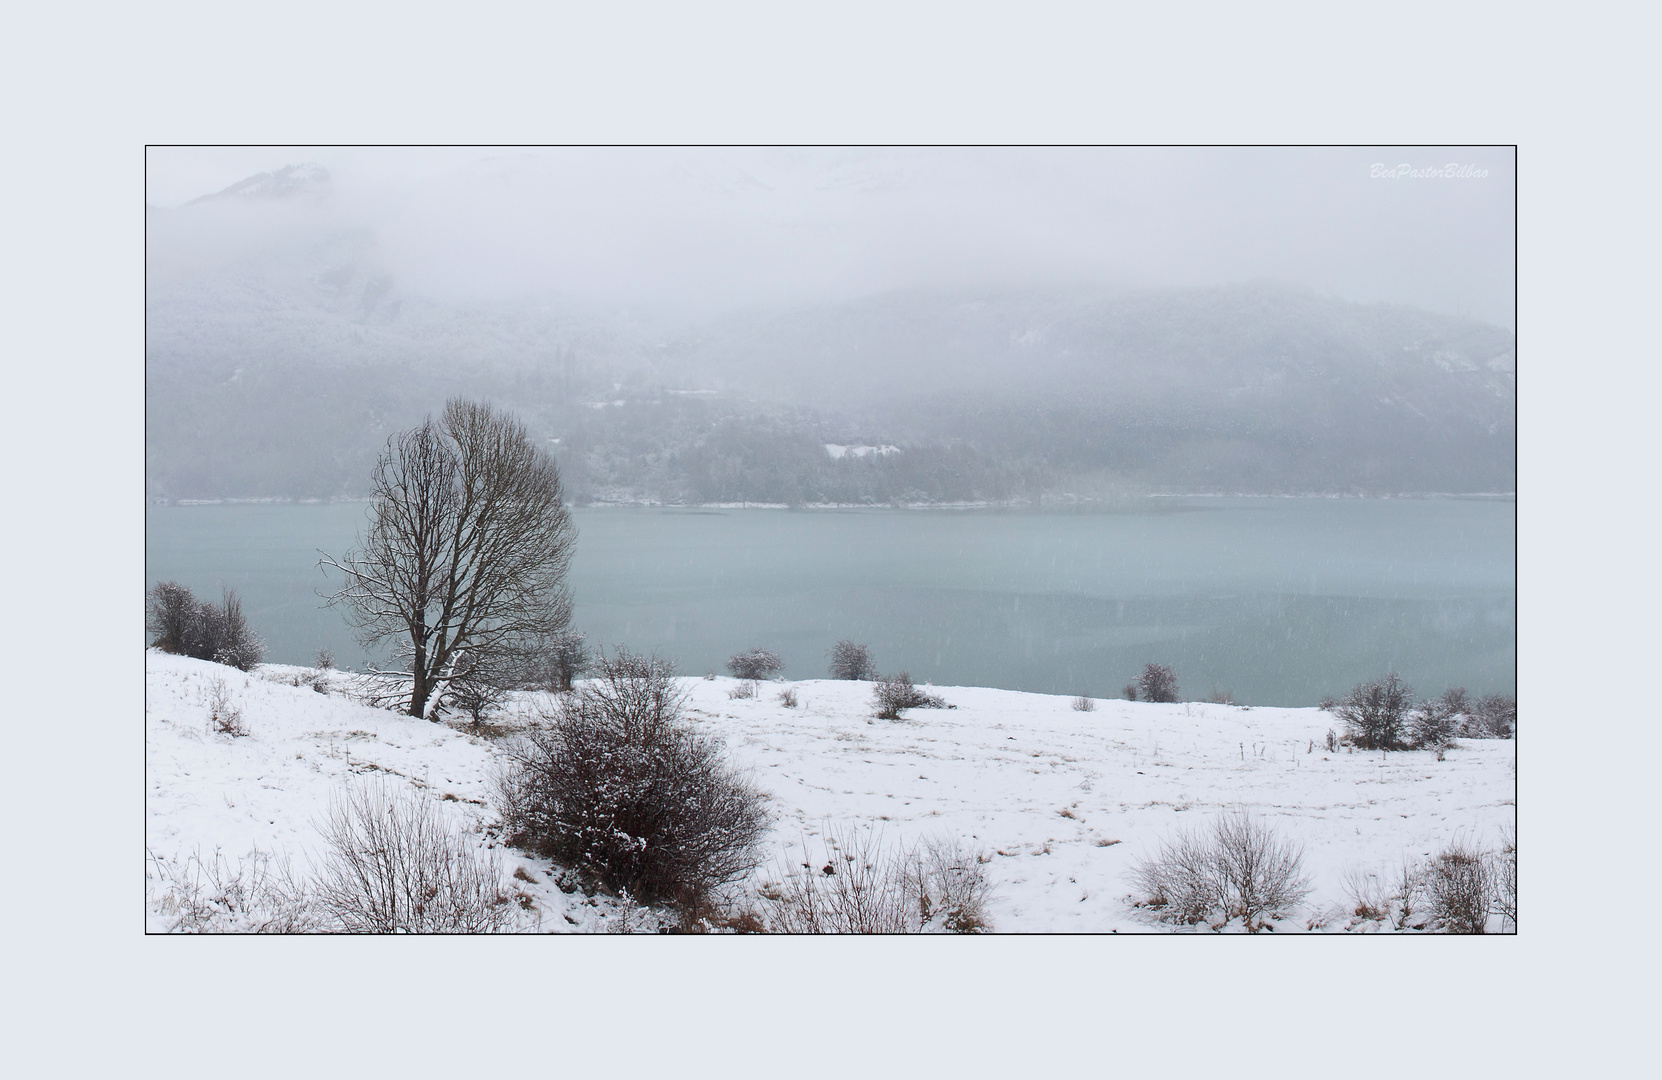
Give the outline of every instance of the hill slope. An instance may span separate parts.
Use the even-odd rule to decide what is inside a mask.
[[[1326,753],[1320,748],[1333,719],[1319,710],[1101,701],[1094,712],[1074,712],[1068,698],[964,687],[938,688],[951,710],[915,710],[902,721],[871,721],[870,683],[795,682],[800,705],[787,709],[767,683],[755,699],[733,700],[733,679],[687,679],[688,715],[702,730],[725,738],[731,755],[771,797],[776,819],[771,852],[752,884],[774,880],[830,827],[876,832],[888,843],[957,838],[982,851],[994,890],[990,913],[995,931],[1143,932],[1166,928],[1133,903],[1132,865],[1178,830],[1200,827],[1230,809],[1246,809],[1302,845],[1315,890],[1297,918],[1279,921],[1277,929],[1387,929],[1347,914],[1346,871],[1388,877],[1405,857],[1428,858],[1461,835],[1491,849],[1514,820],[1515,742],[1472,741],[1445,753]],[[481,847],[493,843],[487,781],[495,756],[492,743],[453,729],[365,707],[302,684],[306,669],[262,666],[250,677],[221,666],[147,653],[147,842],[152,858],[148,927],[166,931],[179,920],[165,905],[166,880],[196,856],[246,860],[252,850],[293,856],[300,871],[323,847],[315,825],[342,785],[376,776],[424,789],[477,833]],[[582,932],[618,928],[622,917],[610,900],[560,892],[552,864],[509,852],[502,868],[524,897],[516,929]],[[250,734],[239,739],[206,730],[216,680],[241,711]],[[533,694],[515,702],[520,716],[541,704]]]

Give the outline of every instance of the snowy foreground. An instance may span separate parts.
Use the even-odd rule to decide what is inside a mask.
[[[1071,698],[981,688],[933,687],[955,709],[914,709],[899,721],[871,720],[871,683],[796,681],[797,708],[780,703],[781,684],[763,684],[754,699],[730,699],[736,679],[684,679],[689,719],[726,740],[731,755],[773,799],[775,844],[751,884],[771,882],[827,829],[876,828],[886,844],[958,839],[983,852],[993,891],[988,911],[993,930],[1008,932],[1147,932],[1173,929],[1137,904],[1130,868],[1178,830],[1201,828],[1226,811],[1244,808],[1303,846],[1314,892],[1274,930],[1388,931],[1388,921],[1359,922],[1348,911],[1347,877],[1374,872],[1386,887],[1406,858],[1425,859],[1459,839],[1494,850],[1515,820],[1515,741],[1463,740],[1447,752],[1327,753],[1322,746],[1334,719],[1320,710],[1098,701],[1094,712],[1074,711]],[[317,825],[342,787],[371,776],[424,789],[498,855],[516,897],[518,930],[592,932],[650,926],[606,897],[560,891],[559,867],[500,847],[488,798],[498,754],[489,738],[359,705],[340,692],[340,675],[328,672],[318,692],[310,669],[264,664],[251,673],[151,651],[147,655],[146,756],[147,930],[165,932],[178,924],[177,908],[167,903],[168,883],[215,864],[227,871],[285,859],[298,876],[326,849]],[[240,712],[246,736],[214,732],[209,721],[216,695]],[[551,704],[547,695],[526,694],[512,703],[524,717]]]

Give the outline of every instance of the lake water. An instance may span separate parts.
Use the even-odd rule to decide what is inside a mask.
[[[575,624],[592,642],[672,656],[683,673],[720,672],[731,653],[761,645],[784,656],[786,678],[824,678],[826,651],[841,636],[869,644],[882,672],[908,670],[916,681],[1111,697],[1150,660],[1174,666],[1185,698],[1227,690],[1245,704],[1306,705],[1394,669],[1424,695],[1460,684],[1473,692],[1516,691],[1515,503],[1499,499],[1414,499],[1157,498],[1105,512],[581,508],[573,511],[580,537],[570,579],[577,601]],[[309,663],[318,647],[330,648],[344,667],[367,661],[340,612],[320,606],[332,583],[316,567],[319,548],[340,556],[364,523],[367,505],[224,504],[149,508],[146,525],[147,581],[176,580],[215,598],[222,585],[236,588],[272,662]]]

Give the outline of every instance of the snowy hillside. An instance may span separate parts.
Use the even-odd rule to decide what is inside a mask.
[[[934,688],[953,709],[915,709],[898,721],[873,720],[870,683],[807,681],[792,683],[799,704],[789,708],[779,700],[783,684],[763,684],[755,698],[730,698],[735,679],[683,679],[689,719],[725,740],[731,755],[772,798],[775,843],[750,884],[765,888],[826,830],[874,829],[888,845],[955,839],[982,853],[993,889],[988,913],[993,930],[1008,932],[1145,932],[1170,929],[1137,901],[1131,867],[1178,831],[1206,826],[1226,811],[1244,809],[1302,846],[1314,892],[1274,929],[1382,930],[1390,921],[1356,921],[1346,882],[1373,873],[1384,890],[1405,860],[1430,858],[1458,839],[1494,851],[1515,819],[1515,741],[1462,741],[1446,752],[1327,752],[1323,745],[1334,720],[1321,710],[1099,701],[1093,711],[1075,711],[1070,698],[966,687]],[[252,851],[290,860],[298,875],[324,852],[317,824],[343,785],[378,777],[426,791],[487,850],[498,844],[488,782],[499,751],[490,739],[355,704],[342,693],[339,673],[324,673],[318,693],[310,669],[265,665],[251,673],[152,652],[147,654],[147,843],[151,857],[148,929],[170,930],[180,919],[166,901],[167,883],[209,864],[253,866]],[[606,897],[561,891],[559,867],[496,846],[506,884],[517,893],[516,930],[615,930],[630,916]],[[246,736],[214,732],[210,722],[216,696],[239,713]],[[511,703],[521,719],[549,702],[529,693]],[[652,919],[635,914],[633,926],[651,928]]]

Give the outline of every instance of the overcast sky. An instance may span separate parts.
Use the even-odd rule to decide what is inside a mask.
[[[1510,148],[1216,149],[362,149],[288,148],[150,149],[146,201],[172,208],[259,172],[307,162],[323,165],[333,178],[326,212],[335,224],[369,226],[401,288],[454,296],[562,292],[602,302],[699,315],[745,307],[836,300],[899,288],[1055,284],[1198,285],[1272,278],[1353,300],[1401,302],[1514,327],[1514,155]]]

